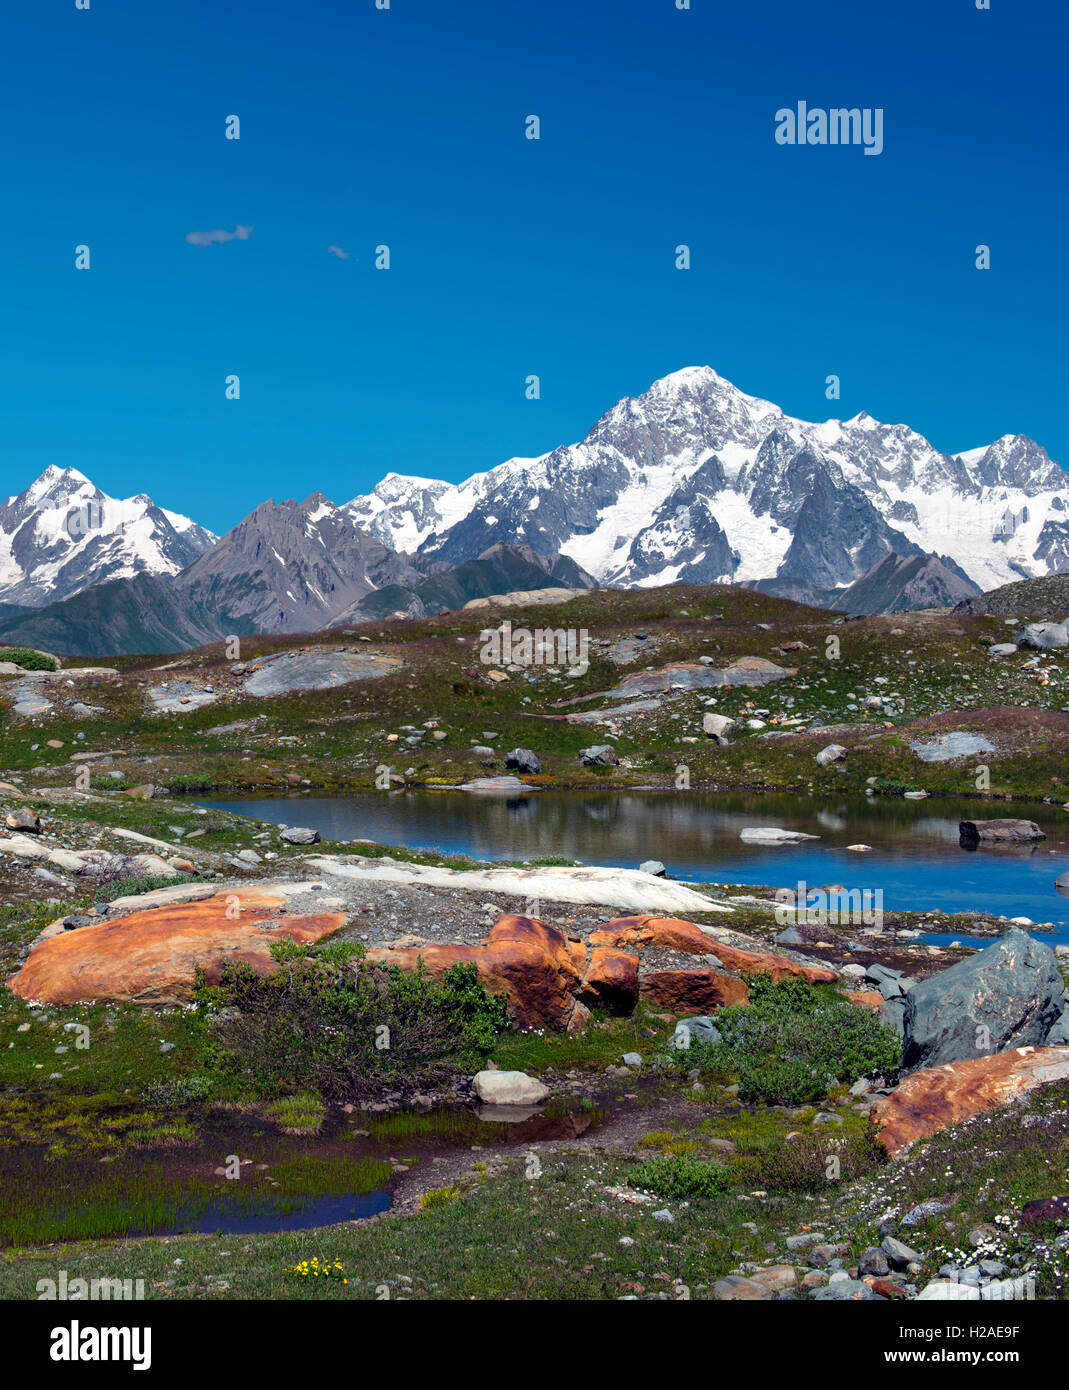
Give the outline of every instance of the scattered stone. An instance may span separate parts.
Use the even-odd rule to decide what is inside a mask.
[[[819,765],[824,766],[843,760],[848,756],[848,750],[842,745],[833,743],[828,745],[815,755],[815,760]]]
[[[858,1272],[861,1277],[867,1275],[881,1277],[886,1276],[890,1271],[890,1265],[886,1254],[881,1248],[870,1248],[863,1253],[858,1262]]]
[[[306,845],[318,843],[320,839],[319,832],[313,829],[298,827],[288,827],[279,834],[279,839],[287,843],[298,845]]]
[[[883,1240],[880,1248],[892,1267],[905,1270],[911,1263],[922,1264],[924,1260],[924,1256],[893,1236],[888,1235]]]

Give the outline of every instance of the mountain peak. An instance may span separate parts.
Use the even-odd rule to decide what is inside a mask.
[[[0,504],[0,602],[35,608],[63,599],[109,581],[144,574],[175,575],[211,545],[216,537],[181,514],[164,512],[144,493],[125,499],[110,498],[76,468],[50,465],[21,493]]]
[[[49,465],[19,496],[24,502],[33,505],[46,498],[62,498],[86,486],[93,486],[85,475],[73,467],[60,468],[56,465]]]

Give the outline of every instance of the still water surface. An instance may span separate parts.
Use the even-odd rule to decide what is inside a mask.
[[[268,822],[312,827],[325,839],[355,839],[494,860],[561,854],[587,863],[632,867],[651,857],[662,861],[672,876],[683,880],[794,886],[801,881],[883,891],[885,909],[962,911],[977,910],[1059,924],[1061,937],[1069,920],[1069,902],[1054,889],[1055,878],[1069,870],[1069,815],[1059,806],[943,799],[912,802],[879,798],[799,798],[795,796],[690,792],[541,792],[509,797],[452,792],[407,791],[325,797],[303,796],[208,803]],[[1036,820],[1048,837],[1034,844],[966,849],[959,844],[958,821],[1004,815]],[[745,826],[775,826],[819,835],[819,840],[774,847],[744,844],[738,835]],[[858,842],[872,846],[871,853],[856,853],[845,848]]]

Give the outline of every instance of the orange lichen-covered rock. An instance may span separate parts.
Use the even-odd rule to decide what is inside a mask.
[[[1069,1046],[1027,1047],[916,1071],[902,1081],[889,1096],[878,1098],[869,1112],[882,1145],[891,1157],[899,1153],[904,1147],[952,1125],[1003,1106],[1046,1082],[1069,1079]]]
[[[878,1013],[885,1001],[883,995],[877,991],[861,991],[859,992],[848,992],[845,996],[850,1002]]]
[[[776,982],[791,977],[799,978],[812,985],[837,982],[838,976],[834,971],[823,967],[803,966],[781,955],[770,953],[752,953],[714,942],[711,950],[726,968],[744,973],[767,974]]]
[[[744,981],[717,971],[711,970],[651,972],[641,980],[640,997],[659,1008],[672,1010],[678,1014],[704,1014],[723,1006],[749,1003],[749,991]]]
[[[590,936],[591,943],[610,945],[634,944],[641,948],[646,945],[704,955],[715,955],[725,968],[743,973],[769,974],[775,982],[790,977],[800,978],[811,984],[835,982],[838,978],[834,971],[820,967],[803,966],[782,955],[763,952],[751,952],[727,945],[703,931],[698,925],[685,920],[645,915],[637,915],[611,919]]]
[[[557,930],[533,918],[518,916],[501,917],[491,930],[487,942],[475,945],[426,945],[394,950],[387,948],[369,951],[367,960],[406,969],[414,969],[422,958],[428,972],[437,978],[457,962],[475,963],[481,981],[490,993],[507,993],[514,1018],[522,1027],[564,1029],[571,1023],[583,973],[567,939]]]
[[[65,932],[35,945],[19,973],[6,982],[22,998],[65,1005],[96,1000],[150,1004],[180,1003],[191,998],[197,966],[202,967],[210,984],[217,982],[223,964],[244,961],[262,974],[276,968],[270,953],[273,944],[284,939],[311,943],[338,930],[347,920],[345,913],[291,914],[283,912],[285,898],[236,889],[203,900],[147,909]]]
[[[633,1012],[639,993],[638,957],[626,952],[599,945],[591,953],[590,962],[583,980],[580,997],[588,1007],[600,1006],[611,1014],[625,1016]]]
[[[645,915],[636,915],[612,919],[604,924],[590,937],[596,944],[615,945],[633,944],[654,946],[696,954],[708,954],[716,952],[718,943],[696,924],[682,919]]]

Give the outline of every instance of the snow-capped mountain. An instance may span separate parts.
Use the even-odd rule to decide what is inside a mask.
[[[946,455],[905,425],[884,425],[863,412],[849,421],[806,422],[787,416],[773,403],[745,394],[708,367],[690,367],[664,377],[638,398],[625,398],[600,419],[584,440],[533,459],[513,458],[458,485],[390,473],[370,494],[353,499],[346,509],[362,526],[399,551],[418,548],[419,558],[457,565],[500,543],[528,546],[537,553],[570,555],[603,584],[652,585],[674,582],[744,582],[760,578],[795,577],[829,588],[848,586],[888,555],[936,554],[953,560],[981,589],[1069,568],[1069,476],[1028,437],[1009,434],[987,447]]]
[[[175,575],[215,542],[215,536],[186,517],[159,507],[144,493],[128,499],[110,498],[76,469],[49,467],[24,491],[0,505],[0,602],[36,608],[108,581],[142,574]]]

